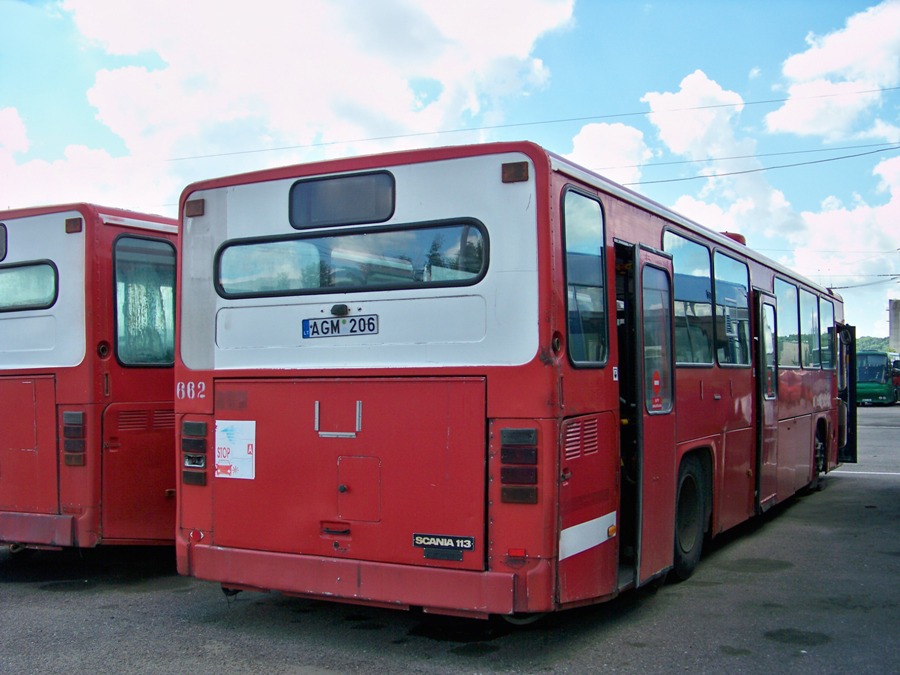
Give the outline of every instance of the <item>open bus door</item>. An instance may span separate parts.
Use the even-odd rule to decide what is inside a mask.
[[[637,587],[656,578],[672,565],[674,538],[676,468],[671,449],[675,446],[672,297],[672,263],[670,255],[648,248],[616,243],[617,267],[621,278],[617,280],[617,298],[624,306],[624,321],[620,323],[620,389],[623,428],[621,449],[623,469],[622,525],[630,531],[623,532],[622,546],[630,548],[633,540],[633,554],[620,550],[620,588],[633,579]],[[629,496],[624,483],[634,481],[635,494]]]
[[[755,513],[762,513],[775,504],[777,493],[778,377],[777,366],[777,323],[776,298],[772,294],[756,289],[753,294],[757,324],[756,339],[756,413],[757,417],[755,505]]]
[[[856,331],[855,326],[847,325],[837,325],[838,377],[839,434],[838,463],[857,463],[857,417],[855,384],[857,379],[856,346]]]

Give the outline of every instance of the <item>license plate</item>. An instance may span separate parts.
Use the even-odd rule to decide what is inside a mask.
[[[304,339],[378,334],[378,315],[362,315],[350,317],[337,317],[306,319],[302,320],[302,335]]]

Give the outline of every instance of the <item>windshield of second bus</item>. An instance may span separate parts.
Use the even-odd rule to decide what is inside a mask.
[[[857,355],[857,382],[863,382],[885,384],[890,376],[891,372],[891,364],[886,354],[867,354],[861,353]]]

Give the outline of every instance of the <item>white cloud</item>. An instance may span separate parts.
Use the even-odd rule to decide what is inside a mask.
[[[29,142],[25,125],[18,112],[15,108],[8,107],[0,109],[0,155],[6,154],[25,153],[29,148]]]
[[[682,79],[679,92],[648,92],[641,100],[650,106],[649,120],[659,129],[660,138],[673,152],[694,159],[704,159],[731,154],[740,150],[742,145],[749,150],[750,141],[739,143],[734,137],[733,120],[743,109],[743,101],[738,93],[725,90],[702,71],[698,70]]]
[[[769,185],[762,173],[716,176],[721,174],[758,169],[762,164],[752,156],[757,152],[754,139],[738,137],[735,132],[744,101],[736,92],[726,90],[699,69],[683,79],[677,92],[649,92],[641,99],[649,104],[651,111],[648,118],[658,129],[660,138],[671,152],[700,162],[723,157],[743,157],[732,161],[717,161],[701,165],[700,173],[709,177],[698,195],[681,197],[675,204],[676,210],[714,229],[740,232],[750,237],[769,237],[775,234],[795,230],[802,226],[783,193]]]
[[[29,150],[26,125],[13,108],[0,110],[0,207],[75,199],[172,213],[181,187],[196,179],[329,156],[384,150],[404,146],[477,140],[483,132],[430,137],[430,132],[501,122],[504,102],[547,85],[550,74],[543,62],[532,55],[537,39],[549,31],[567,28],[572,18],[574,0],[456,0],[340,0],[257,0],[251,3],[223,3],[218,0],[178,0],[98,2],[94,0],[60,0],[61,14],[73,23],[92,62],[105,52],[125,64],[101,68],[86,96],[100,122],[121,139],[128,155],[121,159],[105,151],[73,144],[56,161],[16,161],[14,155]],[[293,148],[278,152],[259,152],[271,148]],[[56,5],[42,11],[57,12]]]
[[[820,211],[801,213],[805,228],[803,233],[792,236],[790,240],[794,246],[793,265],[803,274],[821,276],[827,285],[852,287],[842,291],[851,320],[859,325],[858,334],[883,337],[887,332],[885,311],[888,298],[900,298],[900,289],[889,275],[900,275],[900,203],[900,156],[879,163],[872,172],[880,179],[879,189],[887,197],[883,205],[869,205],[858,197],[848,207],[832,196],[824,200]]]
[[[247,5],[203,0],[187,3],[165,0],[148,5],[131,0],[111,4],[85,0],[65,0],[65,6],[86,38],[117,55],[156,53],[162,64],[156,69],[128,67],[100,72],[89,96],[101,120],[123,139],[133,153],[188,154],[342,141],[444,130],[476,116],[495,113],[498,100],[544,86],[549,76],[544,63],[530,55],[536,40],[542,33],[568,25],[573,11],[573,0],[507,0],[503,2],[388,1],[262,0]],[[356,143],[331,149],[331,153],[356,151]],[[423,97],[418,85],[428,81],[431,95]]]
[[[84,201],[148,212],[163,212],[161,206],[170,195],[177,193],[181,186],[159,163],[111,157],[106,151],[73,145],[67,147],[63,157],[55,161],[33,160],[17,165],[11,156],[0,152],[0,175],[4,176],[0,197],[0,208],[14,208],[47,204],[49,194],[53,204]]]
[[[604,123],[586,124],[573,139],[573,150],[567,158],[587,168],[601,173],[612,180],[622,183],[636,182],[641,176],[640,165],[651,158],[652,154],[644,141],[642,131],[620,123],[610,124]]]
[[[808,49],[787,59],[783,66],[789,99],[781,108],[767,115],[766,123],[770,131],[803,135],[819,135],[829,140],[848,138],[882,138],[892,142],[900,140],[900,127],[876,118],[884,96],[877,90],[897,86],[900,82],[900,0],[888,0],[861,13],[851,16],[843,29],[823,36],[810,35],[806,38]]]

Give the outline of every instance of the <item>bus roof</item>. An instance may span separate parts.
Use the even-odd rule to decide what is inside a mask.
[[[184,213],[184,205],[193,193],[198,191],[254,183],[349,171],[355,171],[465,157],[515,152],[526,154],[534,161],[538,172],[543,166],[549,171],[566,175],[613,195],[714,242],[717,246],[749,258],[775,270],[778,274],[842,302],[840,295],[803,277],[792,270],[740,243],[730,236],[710,229],[632,190],[529,141],[509,141],[492,143],[424,148],[317,161],[198,181],[187,186],[182,193],[179,213]]]
[[[80,213],[86,218],[99,219],[106,223],[147,229],[151,229],[177,234],[178,220],[156,214],[143,213],[120,208],[103,206],[85,202],[75,202],[70,203],[19,208],[0,211],[0,220],[8,220],[75,211]]]

